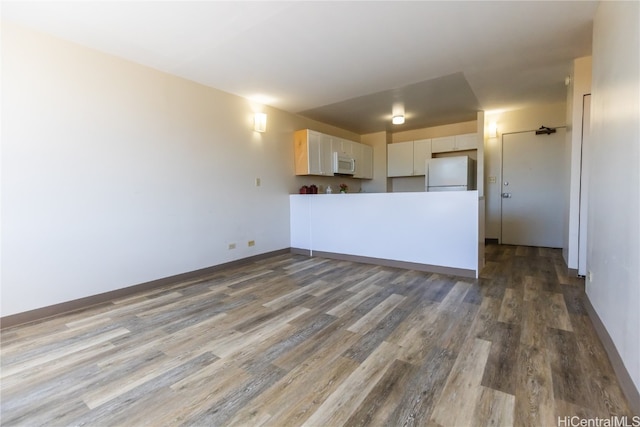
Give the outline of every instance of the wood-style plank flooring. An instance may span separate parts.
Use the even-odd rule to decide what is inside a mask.
[[[556,426],[559,416],[600,417],[631,415],[603,348],[585,311],[582,280],[566,276],[560,250],[492,245],[487,247],[487,264],[479,280],[295,255],[282,255],[214,274],[205,278],[161,288],[47,320],[2,330],[1,347],[1,425],[172,426],[176,425],[319,426],[489,425]]]

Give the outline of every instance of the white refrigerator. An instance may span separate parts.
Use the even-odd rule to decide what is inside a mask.
[[[426,166],[425,183],[426,191],[467,191],[476,189],[476,161],[467,156],[458,156],[454,157],[445,157],[426,159]]]

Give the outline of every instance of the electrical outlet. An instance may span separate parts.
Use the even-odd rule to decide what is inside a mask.
[[[255,181],[255,185],[256,187],[260,187],[261,185],[261,180],[260,178],[256,178]]]
[[[236,244],[235,243],[231,243],[228,245],[228,249],[231,250],[232,250],[236,248]]]
[[[593,281],[593,273],[592,271],[588,271],[588,281],[591,282]]]
[[[497,178],[494,176],[489,176],[488,178],[488,182],[491,184],[495,184],[497,182]]]
[[[248,241],[248,246],[250,247],[255,246],[255,240],[252,240]]]

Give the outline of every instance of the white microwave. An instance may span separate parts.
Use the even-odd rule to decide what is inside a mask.
[[[337,152],[333,152],[333,170],[334,174],[339,175],[354,175],[355,171],[355,159],[353,158]]]

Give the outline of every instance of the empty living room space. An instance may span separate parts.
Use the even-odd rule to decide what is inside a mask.
[[[147,426],[640,426],[640,1],[529,1],[133,2],[53,2],[1,1],[0,357],[0,423],[4,426]]]

